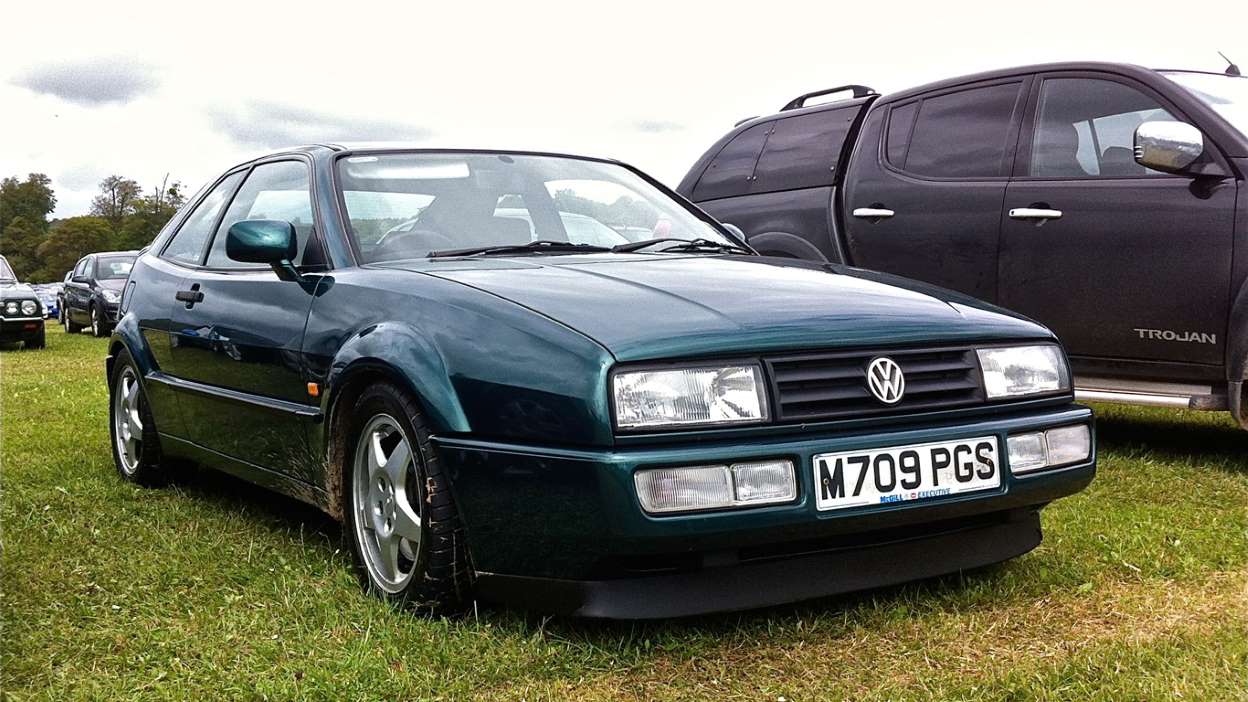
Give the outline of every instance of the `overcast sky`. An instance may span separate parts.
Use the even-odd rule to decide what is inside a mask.
[[[853,81],[888,91],[977,70],[1053,60],[1096,59],[1222,71],[1219,48],[1248,71],[1248,1],[1120,2],[1045,0],[1038,2],[748,2],[473,2],[333,3],[205,2],[181,4],[166,2],[65,3],[40,0],[5,4],[0,42],[0,176],[38,171],[51,175],[58,198],[57,217],[84,214],[100,178],[117,172],[152,187],[167,173],[193,190],[228,166],[276,147],[316,141],[405,140],[431,146],[531,148],[601,155],[625,160],[674,185],[701,152],[740,118],[774,111],[797,94]]]

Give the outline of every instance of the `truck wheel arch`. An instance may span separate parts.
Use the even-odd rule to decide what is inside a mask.
[[[1248,377],[1248,281],[1244,281],[1234,299],[1227,324],[1225,368],[1228,385],[1228,402],[1231,412],[1241,427],[1248,429],[1248,407],[1244,406],[1243,384]]]
[[[827,256],[809,241],[797,235],[785,232],[776,232],[772,231],[750,236],[748,240],[751,247],[763,255],[787,257],[822,262],[829,262]]]

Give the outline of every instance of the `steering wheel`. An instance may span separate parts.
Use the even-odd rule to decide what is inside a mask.
[[[369,258],[373,262],[420,257],[434,250],[456,248],[456,242],[442,233],[426,229],[415,229],[408,232],[396,232],[385,236],[380,244],[370,252]]]

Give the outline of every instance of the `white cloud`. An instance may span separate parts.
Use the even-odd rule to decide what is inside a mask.
[[[1248,3],[1220,0],[1189,7],[1154,1],[1007,3],[821,3],[775,0],[765,3],[680,3],[634,0],[627,3],[303,3],[217,2],[209,6],[139,1],[120,4],[41,2],[5,7],[6,37],[0,44],[0,176],[41,170],[54,178],[60,217],[83,212],[93,189],[73,173],[120,173],[150,187],[168,173],[193,189],[234,163],[292,141],[412,138],[431,146],[532,148],[619,157],[674,185],[703,150],[742,117],[774,111],[797,94],[841,83],[867,83],[885,92],[977,70],[1051,60],[1098,59],[1222,70],[1215,47],[1248,66]],[[43,80],[37,93],[26,79],[51,66],[92,66],[102,61],[111,66],[142,67],[86,87]],[[64,70],[44,78],[88,74]]]

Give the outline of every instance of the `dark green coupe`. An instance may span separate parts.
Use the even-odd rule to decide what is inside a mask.
[[[193,198],[137,260],[127,283],[108,358],[113,453],[121,476],[147,485],[165,480],[175,459],[192,459],[314,504],[339,519],[365,589],[421,609],[451,611],[479,597],[557,613],[619,618],[665,617],[770,605],[979,567],[1023,554],[1040,543],[1040,507],[1087,486],[1095,470],[1091,411],[1074,403],[1066,357],[1052,333],[1035,323],[955,293],[858,269],[758,256],[729,230],[628,165],[603,160],[534,153],[314,146],[276,154],[232,168]]]

